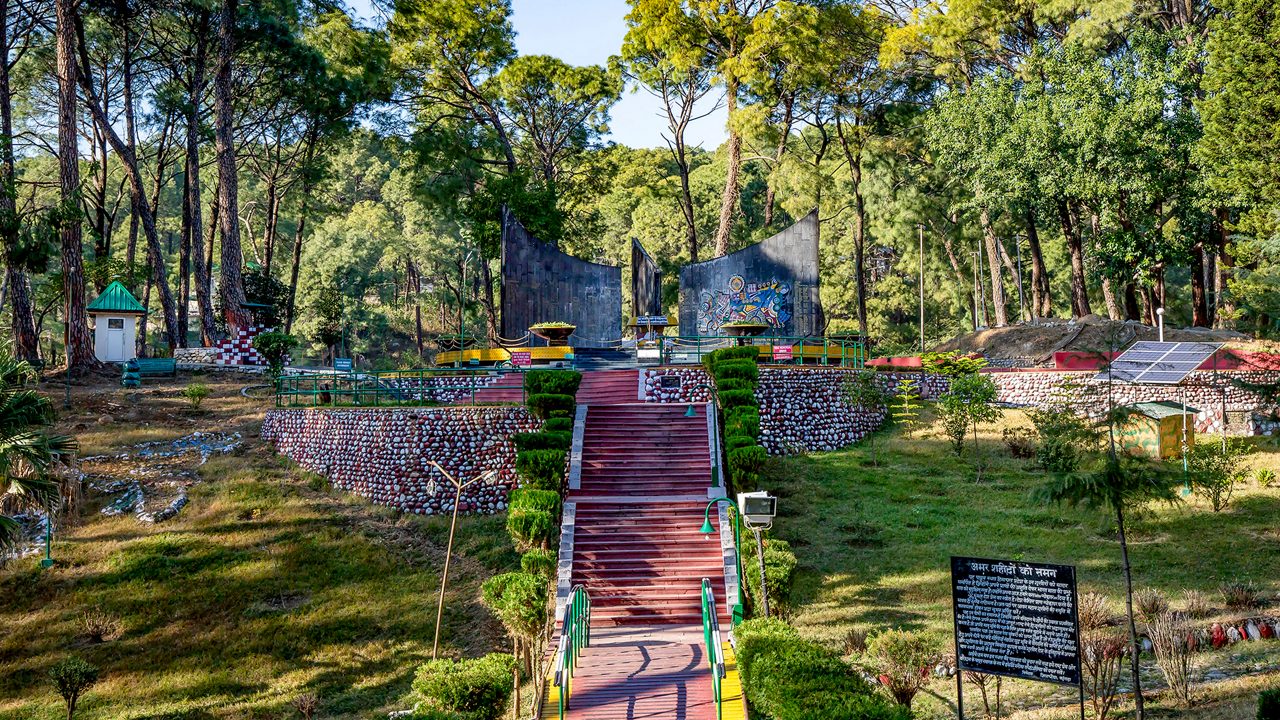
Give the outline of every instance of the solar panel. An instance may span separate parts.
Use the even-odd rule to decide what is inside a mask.
[[[1160,384],[1177,385],[1221,347],[1220,343],[1139,341],[1130,346],[1127,350],[1111,362],[1109,369],[1096,375],[1095,380],[1110,380],[1138,384]]]

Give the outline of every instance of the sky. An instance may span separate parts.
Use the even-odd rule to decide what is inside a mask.
[[[625,0],[512,0],[512,23],[516,33],[517,51],[523,55],[539,54],[552,55],[574,65],[606,64],[608,57],[619,52],[626,31],[625,18],[629,8]],[[642,89],[628,88],[611,112],[610,133],[605,139],[638,148],[665,146],[662,135],[666,128],[660,101]],[[693,123],[685,133],[688,144],[714,150],[725,138],[725,112],[722,106],[712,114]],[[375,22],[368,0],[347,0],[359,17],[370,22]],[[716,102],[716,98],[707,98],[708,107]]]

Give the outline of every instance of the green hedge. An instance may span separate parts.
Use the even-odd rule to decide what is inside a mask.
[[[1256,720],[1280,720],[1280,688],[1276,688],[1262,691],[1259,697]]]
[[[515,433],[510,437],[518,451],[555,449],[560,450],[569,450],[572,442],[572,432],[565,432],[544,431],[529,433]]]
[[[567,432],[572,434],[574,423],[574,419],[570,417],[547,418],[542,427],[544,432]]]
[[[567,471],[565,465],[567,454],[566,450],[549,449],[545,450],[526,450],[516,453],[516,469],[523,487],[560,492]]]
[[[558,533],[558,525],[556,521],[556,516],[548,512],[539,510],[510,508],[508,512],[507,523],[507,529],[519,549],[526,550],[537,547],[545,548],[552,544]]]
[[[727,451],[731,452],[736,449],[747,447],[752,447],[758,445],[755,439],[745,434],[727,435],[725,444]]]
[[[718,392],[721,407],[727,412],[739,407],[750,407],[754,408],[758,406],[754,391],[749,389],[743,389]]]
[[[776,610],[789,606],[795,571],[798,561],[789,544],[783,540],[770,538],[764,540],[765,580],[772,609]],[[745,579],[751,598],[760,598],[760,577],[755,544],[748,542],[743,545],[743,566],[754,569],[745,573]]]
[[[575,395],[581,383],[582,376],[580,372],[569,370],[540,369],[527,371],[524,377],[524,387],[528,395],[547,394]]]
[[[728,361],[749,359],[755,361],[760,358],[759,348],[752,346],[735,346],[714,351],[703,357],[703,364],[710,371],[717,363]]]
[[[574,395],[564,394],[541,393],[528,396],[527,405],[535,416],[544,420],[558,418],[573,419],[576,403]]]
[[[744,379],[718,379],[715,384],[718,392],[738,390],[754,390],[756,383],[752,381]]]
[[[831,720],[910,720],[910,711],[894,705],[876,693],[869,683],[835,653],[813,642],[801,639],[793,628],[776,619],[747,620],[736,628],[737,656],[747,699],[750,704],[753,717],[762,720],[812,720],[816,718]]]
[[[448,712],[466,713],[468,717],[477,720],[497,720],[502,717],[512,689],[512,673],[515,666],[515,659],[509,654],[495,653],[478,659],[455,660],[451,659],[431,660],[420,666],[413,682],[413,688],[431,707]]]
[[[550,581],[555,579],[557,571],[557,563],[558,557],[556,552],[546,549],[533,549],[521,555],[521,568],[524,573],[540,576]]]
[[[561,507],[561,499],[559,494],[555,491],[530,488],[521,488],[512,491],[510,495],[510,508],[514,510],[533,510],[547,512],[553,515],[559,515]]]
[[[758,380],[759,368],[753,360],[731,360],[719,362],[712,367],[712,373],[718,384],[723,380],[747,380],[753,383]]]
[[[727,412],[726,411],[725,428],[726,437],[745,436],[754,439],[758,437],[760,423],[758,409],[748,407],[739,407]]]

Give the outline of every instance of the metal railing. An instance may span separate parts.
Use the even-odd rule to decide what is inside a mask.
[[[737,346],[753,346],[759,348],[762,361],[774,364],[813,364],[860,368],[864,366],[866,359],[866,351],[862,339],[832,339],[823,337],[698,335],[694,336],[661,336],[645,342],[656,343],[659,351],[659,359],[662,364],[676,363],[678,357],[687,362],[701,363],[703,356],[719,349]]]
[[[591,602],[589,594],[582,585],[573,586],[567,603],[555,660],[553,684],[558,688],[559,718],[563,720],[569,705],[573,675],[577,665],[581,649],[590,645],[590,630]]]
[[[363,407],[477,404],[477,393],[500,383],[508,373],[520,376],[521,403],[525,400],[522,369],[464,368],[433,368],[395,371],[321,372],[285,375],[276,380],[275,403],[276,407],[315,406],[359,406]]]
[[[702,578],[702,619],[704,638],[712,676],[713,696],[716,706],[717,720],[723,719],[723,706],[722,683],[726,673],[722,651],[723,647],[719,626],[715,599],[710,579]]]

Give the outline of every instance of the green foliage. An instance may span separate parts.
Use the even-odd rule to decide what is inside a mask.
[[[1039,443],[1034,450],[1039,466],[1052,473],[1069,473],[1078,470],[1084,453],[1096,448],[1099,433],[1068,406],[1059,405],[1044,408],[1028,409],[1027,414],[1039,438]]]
[[[1002,434],[1004,442],[1011,456],[1018,459],[1029,459],[1035,457],[1036,453],[1035,432],[1025,426],[1015,428],[1005,428]]]
[[[957,456],[963,452],[963,442],[968,428],[972,427],[976,447],[978,423],[991,422],[1000,416],[1001,412],[994,404],[998,395],[998,389],[990,378],[975,372],[951,375],[950,390],[940,397],[938,403],[938,412],[944,431],[950,439]]]
[[[182,396],[189,401],[193,408],[199,408],[202,402],[210,395],[211,391],[208,386],[200,383],[190,383],[182,390]]]
[[[456,660],[447,658],[428,661],[419,667],[413,681],[413,690],[430,705],[439,710],[461,713],[476,720],[497,720],[502,717],[512,689],[512,673],[515,666],[514,658],[508,654],[494,653],[481,658]]]
[[[555,579],[557,571],[557,555],[554,551],[546,549],[533,549],[524,553],[521,557],[521,570],[525,573],[538,576],[549,582]]]
[[[748,360],[756,361],[760,356],[759,349],[753,346],[735,346],[716,350],[702,357],[702,361],[705,368],[714,375],[714,367],[719,363],[741,360]]]
[[[511,490],[509,507],[513,510],[528,510],[545,512],[554,516],[558,516],[561,509],[561,499],[559,494],[555,491],[530,488],[520,488],[512,491]]]
[[[268,372],[273,381],[282,375],[285,360],[288,354],[297,344],[297,340],[294,336],[280,332],[265,332],[255,336],[252,342],[253,346],[268,363]]]
[[[49,677],[57,690],[66,703],[68,720],[72,720],[79,700],[82,694],[98,682],[100,672],[98,668],[79,657],[73,656],[54,664],[49,671]]]
[[[539,510],[511,508],[507,514],[507,529],[518,549],[524,550],[549,547],[557,537],[558,527],[555,516],[548,512]]]
[[[719,389],[724,390],[720,385],[721,380],[743,380],[750,381],[753,385],[758,379],[759,369],[757,364],[752,360],[722,360],[712,366],[712,373]]]
[[[547,622],[548,583],[542,576],[521,572],[515,572],[493,576],[482,585],[482,600],[499,618],[512,636],[521,639],[533,639],[543,632]],[[508,670],[507,680],[509,687],[511,678]]]
[[[745,436],[753,439],[758,438],[759,434],[760,419],[758,410],[754,407],[740,406],[726,412],[725,426],[726,438],[731,438],[735,436]]]
[[[735,434],[726,437],[725,444],[727,452],[731,452],[736,449],[756,446],[757,442],[753,437],[743,434]]]
[[[549,418],[543,422],[543,432],[566,432],[571,434],[574,426],[574,418]]]
[[[1214,512],[1219,512],[1228,506],[1235,487],[1246,479],[1249,470],[1241,461],[1254,450],[1242,438],[1228,438],[1223,442],[1208,438],[1202,438],[1201,442],[1192,445],[1187,452],[1187,470],[1190,483],[1195,493],[1205,498],[1210,504]]]
[[[563,394],[542,393],[530,395],[527,401],[528,406],[535,416],[544,420],[555,418],[573,418],[576,402],[573,395]]]
[[[520,478],[522,487],[559,492],[566,476],[566,464],[567,452],[559,449],[548,449],[544,450],[525,450],[516,454],[516,471]]]
[[[582,376],[580,372],[570,370],[548,369],[528,370],[524,376],[524,387],[528,395],[532,396],[542,394],[565,395],[574,396],[581,384]]]
[[[905,708],[910,708],[915,695],[929,682],[931,668],[939,661],[943,647],[941,639],[932,634],[893,629],[880,632],[869,638],[865,654],[875,674],[883,679],[887,679],[886,688],[896,701]]]
[[[748,390],[753,391],[757,385],[755,381],[746,379],[728,378],[716,379],[716,389],[718,392]]]
[[[721,406],[728,412],[740,407],[757,407],[758,404],[753,390],[745,390],[737,390],[723,391],[718,393]]]
[[[798,561],[788,542],[774,538],[764,538],[764,547],[765,575],[770,607],[780,611],[790,607],[791,595],[795,571]],[[743,545],[743,565],[747,588],[752,598],[760,598],[760,582],[756,544],[748,542]]]
[[[860,720],[909,720],[910,713],[881,699],[855,669],[834,653],[813,642],[801,639],[794,629],[778,619],[754,619],[740,624],[735,630],[738,660],[745,692],[755,717],[771,720],[811,720],[815,718],[856,718]]]
[[[905,377],[898,381],[892,402],[892,416],[895,422],[911,428],[916,423],[922,406],[919,390],[919,381]]]
[[[572,444],[572,432],[558,432],[544,431],[540,432],[526,433],[515,433],[510,437],[518,452],[532,450],[569,450]]]
[[[954,351],[949,352],[934,352],[924,353],[921,357],[921,364],[925,372],[953,377],[977,373],[982,368],[986,366],[986,360],[981,358],[971,358]]]
[[[282,327],[288,311],[289,287],[273,276],[268,274],[260,267],[253,267],[242,273],[246,302],[266,306],[254,309],[254,316],[256,320],[267,327]]]
[[[1273,688],[1262,691],[1259,696],[1256,718],[1259,720],[1280,720],[1280,688]]]
[[[845,397],[850,405],[872,411],[878,411],[885,408],[892,396],[883,387],[874,371],[864,370],[857,373],[846,381],[843,388]]]
[[[755,445],[733,448],[727,454],[731,480],[735,489],[739,491],[744,491],[755,488],[758,484],[760,471],[767,459],[767,451],[762,447]]]

